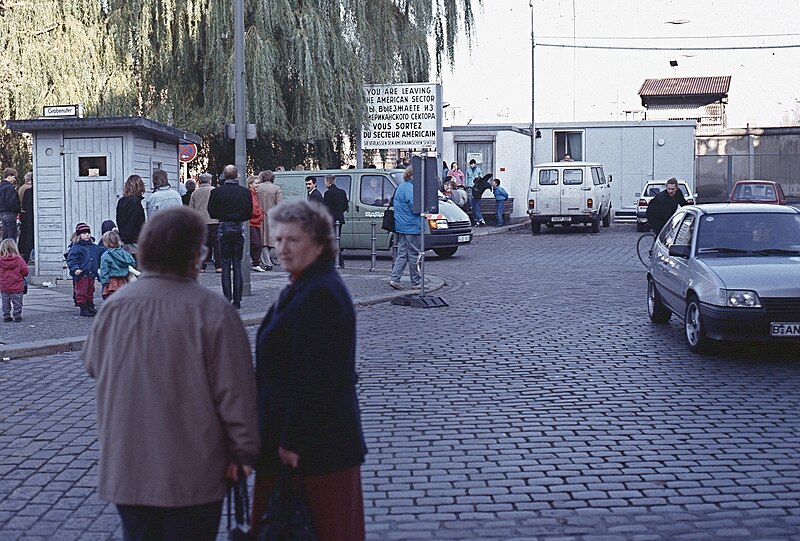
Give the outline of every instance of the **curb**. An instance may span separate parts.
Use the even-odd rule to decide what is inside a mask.
[[[80,351],[86,338],[85,336],[78,336],[31,342],[26,342],[10,345],[6,347],[0,345],[0,362],[5,362],[16,359],[45,356],[68,352]],[[419,290],[403,290],[397,291],[393,290],[387,293],[362,297],[352,300],[355,308],[367,307],[385,302],[389,302],[395,298],[403,296]],[[245,327],[260,325],[264,317],[264,313],[251,313],[239,314]],[[443,288],[446,284],[445,280],[435,275],[426,275],[429,284],[425,291],[435,291]]]

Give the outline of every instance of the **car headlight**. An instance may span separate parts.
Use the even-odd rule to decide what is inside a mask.
[[[726,306],[731,307],[760,308],[761,304],[758,295],[755,291],[747,290],[726,290]]]
[[[446,219],[429,219],[429,225],[431,229],[448,229],[448,223]]]

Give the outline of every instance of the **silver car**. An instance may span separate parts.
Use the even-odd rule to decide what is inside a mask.
[[[717,340],[775,341],[800,342],[800,211],[794,207],[760,204],[710,204],[699,206],[684,206],[677,211],[654,242],[647,274],[647,306],[650,319],[657,323],[667,323],[673,313],[683,318],[686,338],[690,348],[697,352],[705,351]]]

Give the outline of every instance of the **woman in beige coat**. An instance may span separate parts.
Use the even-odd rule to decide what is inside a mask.
[[[254,380],[249,342],[238,313],[222,296],[198,284],[196,278],[205,257],[206,225],[198,212],[182,206],[160,211],[147,222],[139,237],[137,258],[143,273],[137,281],[120,290],[105,303],[85,343],[83,353],[86,370],[97,382],[97,419],[100,444],[99,497],[117,504],[125,539],[214,540],[218,530],[227,479],[236,479],[238,470],[248,475],[259,449]]]
[[[270,249],[275,246],[270,236],[268,218],[270,209],[283,200],[283,196],[281,188],[274,184],[275,176],[271,170],[265,170],[258,174],[259,183],[256,189],[256,193],[264,218],[261,226],[262,242],[262,254],[261,258],[264,265],[264,270],[272,270],[273,264],[270,254]]]

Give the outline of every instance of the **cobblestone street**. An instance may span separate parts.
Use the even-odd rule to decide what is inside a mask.
[[[796,346],[732,345],[706,357],[689,352],[678,319],[665,326],[651,324],[646,314],[644,269],[635,255],[635,226],[621,223],[594,235],[575,228],[546,230],[534,237],[526,230],[481,237],[448,260],[430,259],[426,270],[446,279],[448,286],[434,293],[449,302],[449,308],[417,309],[385,303],[358,309],[360,397],[369,453],[363,471],[369,540],[697,539],[800,540],[800,362]],[[85,540],[122,539],[116,510],[95,496],[97,448],[93,382],[85,375],[78,352],[0,363],[0,541],[44,539]],[[361,259],[347,265],[366,265]]]

